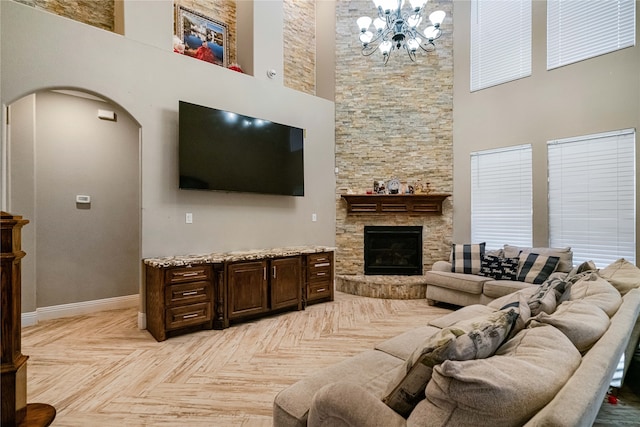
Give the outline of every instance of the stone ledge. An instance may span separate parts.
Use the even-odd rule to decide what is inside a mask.
[[[427,283],[423,275],[407,276],[385,275],[336,275],[336,290],[342,292],[366,297],[390,299],[422,299],[426,298],[426,293]]]

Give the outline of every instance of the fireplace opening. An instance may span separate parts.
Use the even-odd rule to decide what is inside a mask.
[[[423,268],[422,255],[422,226],[364,226],[364,275],[422,275]]]

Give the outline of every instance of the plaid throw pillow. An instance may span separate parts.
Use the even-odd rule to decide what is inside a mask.
[[[518,267],[519,263],[519,258],[506,258],[490,255],[483,255],[481,263],[481,268],[479,275],[492,278],[496,280],[517,280]]]
[[[453,244],[452,249],[452,272],[471,274],[479,274],[481,267],[481,261],[485,251],[485,242],[478,244]]]
[[[559,257],[542,255],[535,253],[529,253],[521,264],[517,279],[517,280],[529,283],[537,284],[541,284],[548,278],[550,274],[554,272],[559,262]]]

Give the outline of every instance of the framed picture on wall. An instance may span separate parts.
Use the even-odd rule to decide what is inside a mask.
[[[177,36],[184,44],[184,54],[208,62],[225,67],[228,67],[228,53],[227,49],[228,43],[228,26],[224,23],[182,6],[177,6],[176,32]]]

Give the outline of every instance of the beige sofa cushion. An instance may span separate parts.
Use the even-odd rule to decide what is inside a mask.
[[[435,327],[432,325],[428,325],[415,328],[398,335],[375,345],[374,349],[381,351],[398,358],[404,361],[412,354],[416,347],[416,343],[419,343],[440,332],[441,327]],[[490,311],[496,311],[488,308],[486,309]],[[449,316],[448,314],[443,317]]]
[[[404,361],[383,352],[374,350],[367,350],[340,362],[314,372],[314,374],[301,380],[281,391],[275,398],[273,410],[273,424],[280,427],[302,427],[307,425],[308,412],[315,394],[319,389],[328,384],[340,381],[344,381],[360,385],[365,390],[381,400],[386,386],[393,377],[396,368],[400,367]]]
[[[442,329],[449,327],[457,323],[468,320],[487,315],[498,310],[481,304],[474,304],[472,305],[466,306],[445,315],[429,321],[428,324],[434,327]]]
[[[388,385],[383,401],[396,412],[405,417],[409,415],[417,403],[424,398],[424,390],[431,377],[431,373],[434,366],[446,360],[466,360],[491,356],[507,337],[517,319],[519,311],[516,307],[508,310],[493,312],[486,315],[459,322],[428,338],[420,344],[405,362],[402,368],[398,370],[395,377]]]
[[[527,288],[533,287],[533,286],[537,287],[539,285],[534,285],[530,283],[522,282],[518,281],[502,280],[493,280],[485,283],[483,289],[483,293],[488,297],[494,298],[499,298],[521,290]]]
[[[599,275],[605,279],[617,289],[620,293],[623,296],[632,289],[640,287],[640,269],[635,265],[623,258],[621,258],[603,269],[599,271]]]
[[[427,286],[432,285],[463,292],[477,295],[482,293],[484,283],[492,279],[491,278],[468,274],[437,271],[428,271],[424,274],[424,278],[427,283]]]
[[[573,254],[570,247],[558,248],[551,248],[539,247],[535,248],[527,247],[521,247],[505,244],[504,247],[504,257],[510,257],[508,258],[519,257],[522,259],[526,258],[526,255],[530,253],[536,253],[551,256],[556,256],[560,258],[560,260],[556,269],[558,271],[567,273],[570,272],[573,267]]]
[[[581,353],[586,352],[607,330],[610,324],[610,320],[607,314],[599,307],[583,300],[576,300],[574,301],[567,301],[559,305],[554,313],[548,314],[543,312],[530,320],[530,326],[534,327],[546,324],[551,325],[555,327],[565,334]]]
[[[613,316],[623,301],[619,291],[611,285],[608,281],[604,279],[594,272],[583,276],[577,281],[569,286],[560,299],[560,303],[569,300],[584,300],[599,307],[606,312],[609,317]]]
[[[433,369],[433,376],[426,389],[426,399],[418,404],[408,419],[408,425],[448,426],[488,426],[493,427],[522,425],[541,408],[546,405],[568,380],[579,365],[581,358],[580,354],[564,334],[551,325],[523,330],[497,350],[495,355],[486,359],[463,361],[447,360]]]

